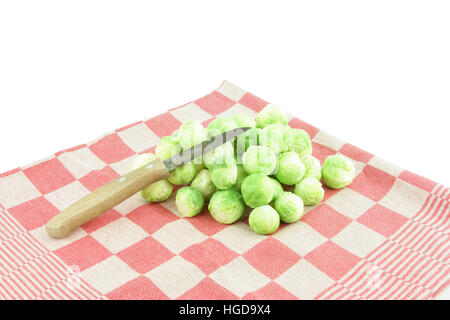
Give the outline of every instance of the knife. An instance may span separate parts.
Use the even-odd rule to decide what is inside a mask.
[[[152,162],[128,173],[120,177],[97,189],[70,206],[48,221],[46,225],[46,230],[49,236],[53,238],[59,239],[63,238],[76,228],[86,223],[124,201],[147,186],[157,181],[168,178],[170,172],[183,165],[211,151],[221,145],[231,140],[250,129],[251,128],[245,127],[231,130],[196,145],[164,161],[158,158]]]

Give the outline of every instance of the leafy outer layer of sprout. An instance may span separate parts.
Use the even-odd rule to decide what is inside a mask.
[[[250,146],[247,150],[242,157],[242,162],[243,166],[247,173],[251,174],[256,173],[261,173],[267,175],[272,174],[275,169],[277,165],[277,160],[276,156],[273,151],[269,148],[264,146]]]
[[[279,109],[276,105],[272,104],[268,104],[267,106],[258,113],[255,120],[256,120],[256,126],[259,128],[263,128],[269,125],[274,124],[278,124],[287,125],[288,121],[288,119],[286,113]]]
[[[276,200],[282,192],[284,192],[282,185],[280,184],[278,180],[269,177],[273,184],[273,200]]]
[[[279,164],[278,169],[275,175],[278,180],[282,183],[288,185],[293,185],[297,183],[302,179],[304,175],[306,170],[305,166],[296,152],[284,152],[279,157]]]
[[[259,144],[270,148],[277,154],[287,151],[291,148],[292,142],[292,132],[290,128],[286,126],[279,124],[273,124],[267,126],[263,128],[259,134]]]
[[[273,198],[274,187],[273,183],[270,178],[265,175],[261,174],[251,174],[245,178],[242,184],[241,188],[241,192],[244,200],[247,205],[254,208],[269,204]]]
[[[187,186],[180,188],[177,192],[175,199],[175,204],[178,210],[183,217],[192,217],[198,214],[202,211],[204,204],[204,199],[201,193],[198,189],[193,187]]]
[[[354,166],[350,159],[340,154],[336,154],[327,157],[323,165],[322,170],[322,177],[326,185],[330,188],[335,189],[339,189],[344,187],[350,184],[354,178],[355,170]]]
[[[304,155],[301,159],[306,169],[304,177],[311,177],[315,178],[319,180],[321,179],[321,167],[320,162],[318,159],[311,155]]]
[[[257,128],[253,128],[236,137],[235,144],[235,148],[236,158],[241,159],[243,154],[247,151],[250,146],[257,146],[258,144],[258,139],[259,133],[262,129]]]
[[[169,174],[168,181],[175,185],[186,185],[190,183],[194,178],[197,172],[195,166],[192,164],[186,164],[180,167],[179,167],[174,170]]]
[[[238,165],[237,168],[237,177],[235,185],[234,184],[233,189],[239,192],[241,192],[241,188],[243,180],[248,176],[247,172],[245,170],[242,165]]]
[[[206,140],[207,138],[207,132],[205,128],[201,124],[197,122],[192,120],[188,120],[182,124],[178,130],[177,137],[180,144],[183,149],[187,149]]]
[[[219,146],[204,155],[203,156],[203,162],[204,166],[208,169],[212,169],[217,166],[235,164],[234,152],[234,148],[232,142],[227,142]]]
[[[241,218],[243,214],[245,209],[245,205],[241,195],[238,191],[232,190],[225,190],[223,191],[219,191],[214,194],[210,200],[208,208],[212,217],[217,221],[224,224],[230,224],[235,222]]]
[[[234,120],[230,117],[221,117],[223,118],[218,118],[209,123],[207,130],[209,137],[213,137],[217,135],[221,134],[227,131],[232,130],[238,127],[238,126]]]
[[[211,197],[217,190],[216,186],[213,183],[211,179],[211,175],[210,171],[205,169],[199,172],[194,179],[191,184],[191,186],[196,188],[200,191],[203,196],[205,200],[209,200]]]
[[[282,222],[287,223],[293,223],[299,220],[303,216],[304,212],[304,206],[303,202],[301,198],[295,194],[291,192],[283,192],[277,199],[274,204],[275,209],[278,213]]]
[[[171,136],[167,136],[162,138],[161,138],[155,150],[156,156],[157,156],[162,160],[166,160],[179,153],[183,150],[177,139]]]
[[[301,158],[305,155],[313,153],[312,152],[312,147],[311,140],[309,135],[305,130],[301,129],[291,129],[292,142],[291,145],[291,150],[296,152]]]
[[[319,203],[323,200],[324,196],[324,190],[320,181],[312,177],[306,177],[296,185],[294,189],[294,193],[302,199],[304,204],[309,206],[311,205],[315,205]]]
[[[142,190],[141,191],[141,197],[145,200],[149,202],[158,202],[167,200],[171,195],[173,190],[173,186],[168,180],[164,179],[156,182],[148,186]]]
[[[156,157],[154,154],[150,153],[147,153],[139,155],[132,161],[130,168],[132,169],[130,170],[135,170],[150,163],[156,159]]]
[[[274,232],[278,229],[280,222],[280,216],[269,204],[253,209],[249,216],[249,224],[251,228],[255,233],[260,234],[270,234]]]
[[[248,127],[252,128],[256,127],[256,123],[254,119],[249,115],[243,113],[240,113],[233,115],[232,118],[236,124],[238,128]]]
[[[235,165],[230,165],[228,166],[224,166],[216,167],[211,170],[211,179],[214,185],[220,190],[226,190],[232,188],[235,184],[237,180],[237,166]]]

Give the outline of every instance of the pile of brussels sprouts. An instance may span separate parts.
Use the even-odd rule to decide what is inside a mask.
[[[207,202],[209,212],[214,219],[223,224],[231,224],[241,219],[247,206],[252,208],[249,218],[249,224],[253,231],[259,234],[271,234],[278,229],[280,222],[293,223],[299,220],[304,214],[304,205],[311,206],[319,203],[325,198],[321,178],[329,188],[338,189],[343,188],[352,182],[355,172],[352,162],[344,156],[339,154],[329,156],[321,167],[320,161],[312,155],[311,138],[305,130],[289,128],[287,115],[275,105],[269,103],[254,119],[246,114],[240,114],[215,119],[205,129],[201,124],[194,121],[186,121],[171,136],[163,137],[157,146],[154,155],[149,153],[138,156],[131,165],[133,170],[158,158],[165,160],[209,138],[239,127],[252,127],[248,131],[199,158],[172,171],[167,179],[151,184],[141,191],[142,198],[149,202],[157,202],[167,200],[171,195],[175,185],[184,185],[176,192],[175,205],[183,217],[193,217],[200,213]]]

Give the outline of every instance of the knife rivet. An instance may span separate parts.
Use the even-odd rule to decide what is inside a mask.
[[[149,169],[153,168],[153,164],[149,164],[145,167]]]

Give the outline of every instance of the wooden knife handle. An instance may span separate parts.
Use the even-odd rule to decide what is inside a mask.
[[[49,235],[54,238],[63,238],[76,228],[91,220],[122,202],[152,183],[168,177],[169,173],[165,165],[160,159],[156,159],[155,161],[114,180],[92,192],[61,212],[46,223],[46,230]]]

